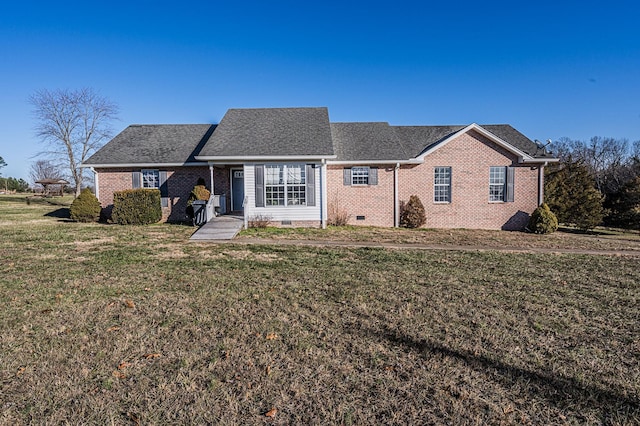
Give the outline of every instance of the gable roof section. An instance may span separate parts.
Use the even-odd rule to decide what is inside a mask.
[[[120,133],[82,164],[93,167],[146,166],[171,166],[197,163],[195,157],[205,144],[215,129],[216,125],[206,124],[179,125],[131,125]]]
[[[201,160],[238,160],[284,158],[290,157],[303,158],[334,158],[334,153],[327,108],[273,108],[251,109],[229,109],[215,131],[196,159]]]
[[[455,126],[393,126],[395,131],[403,141],[409,156],[406,158],[417,158],[428,147],[435,145],[453,135],[465,127],[457,125]]]
[[[498,145],[518,156],[520,162],[528,162],[551,161],[553,160],[552,156],[543,149],[539,148],[537,144],[532,141],[509,125],[489,125],[481,126],[475,123],[473,123],[465,127],[459,126],[450,126],[452,131],[457,127],[463,127],[458,130],[439,139],[426,146],[417,158],[421,160],[432,152],[444,146],[450,141],[467,132],[474,131],[486,137]]]
[[[345,162],[357,162],[370,163],[378,161],[386,162],[401,159],[410,158],[401,139],[391,126],[385,122],[358,122],[356,123],[331,123],[331,133],[337,159],[332,163]]]

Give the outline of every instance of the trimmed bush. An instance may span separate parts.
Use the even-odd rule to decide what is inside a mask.
[[[70,216],[72,220],[80,222],[95,222],[100,218],[101,206],[98,200],[89,188],[85,188],[77,198],[72,202],[70,209]]]
[[[400,226],[408,228],[418,228],[422,226],[426,223],[426,216],[424,207],[422,203],[417,195],[411,195],[409,200],[403,207],[400,218]]]
[[[552,212],[547,204],[543,203],[542,205],[535,209],[530,218],[527,228],[529,231],[538,234],[549,234],[555,232],[558,228],[558,221],[556,215]]]
[[[114,192],[114,200],[111,218],[114,223],[124,225],[142,225],[156,223],[162,219],[162,213],[160,191],[157,189],[134,189]]]
[[[198,183],[191,192],[187,201],[186,213],[188,217],[193,218],[194,213],[192,203],[197,200],[208,201],[211,195],[210,191],[200,181],[205,181],[202,179],[200,179]]]

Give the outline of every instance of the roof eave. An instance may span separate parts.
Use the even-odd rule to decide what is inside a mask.
[[[205,155],[201,156],[196,156],[195,159],[199,161],[217,162],[234,161],[246,162],[249,161],[290,161],[301,160],[305,161],[316,160],[326,160],[336,158],[336,155],[288,155],[254,156],[210,156]]]
[[[406,164],[419,164],[425,161],[415,158],[414,159],[394,160],[337,160],[327,161],[328,165],[383,165]]]
[[[204,164],[200,162],[186,162],[184,163],[98,163],[94,164],[90,163],[83,163],[79,166],[82,168],[115,168],[148,167],[186,167],[203,166]]]
[[[560,161],[560,159],[559,158],[555,158],[549,157],[550,158],[538,157],[533,157],[535,158],[528,159],[524,159],[520,162],[523,163],[529,163],[533,164],[542,163],[556,163]]]

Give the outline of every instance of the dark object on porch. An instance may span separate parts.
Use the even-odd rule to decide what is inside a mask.
[[[43,193],[42,195],[46,197],[51,196],[58,196],[62,197],[64,194],[64,187],[70,183],[66,180],[60,179],[42,179],[34,182],[43,186]]]
[[[193,212],[193,226],[201,226],[207,223],[207,217],[206,206],[207,202],[203,200],[194,200],[191,205]]]

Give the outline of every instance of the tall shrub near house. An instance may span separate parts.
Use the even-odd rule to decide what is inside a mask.
[[[409,200],[404,206],[401,213],[400,220],[400,224],[402,227],[413,228],[418,228],[422,226],[426,223],[426,215],[424,207],[422,203],[417,195],[411,195]]]
[[[156,189],[134,189],[114,192],[114,202],[112,214],[112,222],[123,225],[142,225],[155,223],[161,220],[162,214],[160,191]]]
[[[601,224],[604,217],[603,196],[595,187],[595,181],[582,161],[574,161],[569,158],[556,167],[549,168],[548,173],[545,178],[545,197],[550,208],[556,215],[560,223],[572,224],[583,230],[589,230]]]
[[[554,232],[558,229],[558,221],[556,215],[552,212],[547,204],[544,203],[534,210],[529,221],[527,228],[530,231],[537,234],[548,234]]]
[[[70,208],[70,215],[72,220],[80,222],[94,222],[98,220],[100,216],[101,208],[100,202],[98,200],[89,188],[85,188],[73,202]]]
[[[620,191],[610,195],[607,203],[609,208],[609,214],[605,221],[614,226],[632,229],[640,229],[640,175],[634,179],[628,182],[622,187]]]

